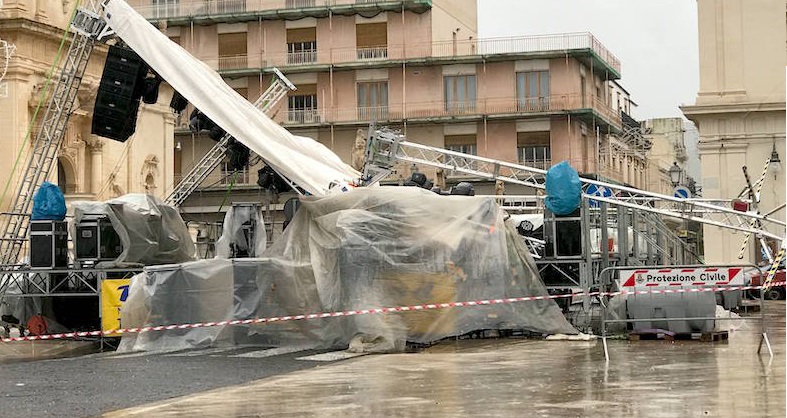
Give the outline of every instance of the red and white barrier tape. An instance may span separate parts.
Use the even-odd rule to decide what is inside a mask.
[[[25,336],[8,338],[2,338],[2,342],[49,340],[64,339],[82,337],[93,337],[122,334],[129,334],[156,331],[202,328],[230,325],[242,325],[340,317],[363,315],[410,312],[459,307],[485,306],[530,301],[578,297],[587,295],[583,292],[568,294],[535,296],[456,302],[365,309],[274,317],[185,324],[178,324],[102,330]],[[606,292],[588,292],[587,296],[609,296],[684,293],[692,293],[747,290],[758,290],[764,286],[726,286],[707,288],[677,288],[646,290]],[[776,287],[785,286],[785,282],[773,282],[769,287]]]

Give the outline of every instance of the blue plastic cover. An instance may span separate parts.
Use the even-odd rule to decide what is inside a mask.
[[[59,187],[51,183],[44,181],[33,197],[33,204],[31,220],[54,220],[61,221],[65,219],[66,211],[66,206],[64,196]]]
[[[546,175],[546,188],[547,196],[545,200],[546,207],[555,214],[560,215],[567,215],[573,212],[579,207],[581,200],[581,183],[577,171],[570,166],[567,161],[563,161],[549,168]]]

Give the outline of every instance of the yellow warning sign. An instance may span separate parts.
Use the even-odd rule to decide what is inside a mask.
[[[102,330],[105,331],[122,328],[121,323],[121,308],[128,296],[130,279],[108,279],[101,282],[101,322]],[[121,334],[107,334],[107,336],[118,336]]]

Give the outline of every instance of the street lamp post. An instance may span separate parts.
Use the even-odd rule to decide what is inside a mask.
[[[781,163],[779,155],[777,151],[774,142],[771,155],[768,166],[768,170],[774,174],[774,178],[781,170]]]
[[[678,186],[679,183],[680,185],[683,170],[677,165],[677,162],[673,162],[673,165],[670,167],[669,172],[670,180],[673,186],[674,187]]]
[[[677,162],[673,162],[673,164],[668,171],[669,172],[670,180],[673,186],[677,191],[677,186],[681,183],[683,171],[682,168],[677,165]],[[687,223],[684,218],[681,222],[681,231],[679,231],[679,236],[681,240],[684,244],[684,247],[680,249],[680,259],[684,260],[687,255],[685,251],[685,246],[689,245],[688,227]]]

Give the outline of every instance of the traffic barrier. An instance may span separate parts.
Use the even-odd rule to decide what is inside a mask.
[[[628,266],[608,267],[599,272],[599,280],[601,284],[600,293],[605,296],[613,296],[621,294],[646,295],[680,293],[720,292],[767,289],[768,283],[747,287],[743,282],[743,268],[749,268],[753,271],[759,271],[754,264],[738,264],[736,265],[691,265],[645,266],[634,268]],[[714,316],[692,316],[688,314],[681,317],[654,317],[655,309],[647,317],[616,319],[608,319],[609,305],[602,300],[601,330],[605,359],[609,363],[609,356],[606,338],[607,323],[628,323],[686,321],[704,321],[729,320],[733,318],[718,318]],[[761,352],[762,344],[766,344],[772,358],[773,354],[766,332],[763,297],[764,292],[760,292],[760,314],[756,316],[734,318],[744,320],[759,320],[761,325],[761,338],[757,353]],[[617,273],[619,277],[619,288],[652,289],[635,291],[607,292],[612,283],[612,273]]]
[[[35,341],[93,337],[113,336],[146,332],[210,327],[232,325],[245,325],[278,322],[364,315],[395,313],[462,307],[485,306],[530,301],[569,298],[588,296],[592,297],[601,296],[611,297],[625,295],[666,294],[747,290],[758,290],[764,286],[732,286],[697,288],[680,288],[637,290],[630,291],[624,290],[609,292],[599,291],[587,293],[583,292],[555,295],[521,297],[427,304],[394,307],[372,308],[367,309],[317,313],[261,318],[182,324],[162,325],[104,330],[72,332],[4,338],[0,341],[4,342]],[[785,282],[773,282],[770,287],[785,286]]]

